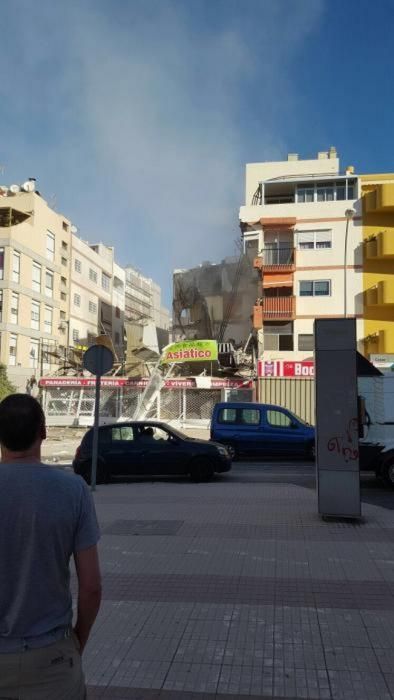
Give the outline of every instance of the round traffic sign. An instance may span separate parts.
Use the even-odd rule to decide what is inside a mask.
[[[114,357],[112,352],[106,347],[102,345],[93,345],[83,354],[83,367],[96,376],[101,376],[107,373],[113,366]]]

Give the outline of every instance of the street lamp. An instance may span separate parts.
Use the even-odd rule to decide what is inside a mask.
[[[344,247],[344,317],[347,318],[347,246],[348,238],[349,222],[355,217],[356,211],[352,208],[350,208],[345,211],[346,223],[346,227]]]

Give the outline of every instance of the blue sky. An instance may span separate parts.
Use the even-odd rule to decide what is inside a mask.
[[[6,168],[0,178],[6,185],[35,176],[43,196],[76,224],[82,239],[114,245],[119,264],[132,263],[161,284],[167,304],[171,298],[171,270],[235,254],[238,235],[238,209],[243,199],[245,162],[285,158],[289,150],[308,157],[335,144],[343,165],[354,164],[358,172],[394,171],[394,80],[392,40],[394,0],[240,0],[87,0],[19,2],[1,5],[2,41],[0,47],[0,164]]]

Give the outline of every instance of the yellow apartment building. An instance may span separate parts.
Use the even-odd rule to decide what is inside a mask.
[[[364,175],[360,177],[361,185],[363,237],[364,247],[363,274],[364,298],[364,350],[367,357],[374,355],[394,355],[394,173]]]

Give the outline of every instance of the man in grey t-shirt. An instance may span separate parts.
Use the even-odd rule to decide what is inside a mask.
[[[97,550],[99,531],[93,500],[85,483],[81,478],[41,462],[41,444],[46,435],[44,412],[37,400],[27,394],[13,394],[0,402],[0,441],[2,458],[0,465],[0,696],[17,700],[82,700],[87,696],[80,658],[100,606],[101,594],[100,572]],[[78,581],[78,608],[76,624],[72,628],[72,605],[69,564],[73,555]]]

